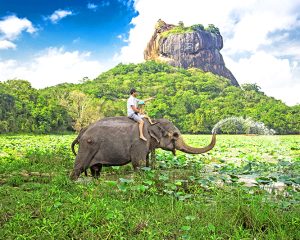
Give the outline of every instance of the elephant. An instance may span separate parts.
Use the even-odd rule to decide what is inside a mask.
[[[135,171],[139,170],[144,163],[149,164],[149,154],[158,148],[173,152],[174,156],[177,150],[192,154],[201,154],[209,151],[215,146],[216,140],[216,134],[213,134],[210,144],[206,147],[200,148],[191,147],[184,142],[182,135],[178,129],[173,123],[166,119],[152,119],[156,124],[150,124],[147,119],[144,119],[144,135],[148,141],[142,141],[139,137],[138,123],[127,117],[107,117],[93,123],[87,127],[81,130],[78,136],[72,143],[71,147],[73,152],[76,156],[73,170],[70,175],[71,180],[75,180],[79,178],[80,174],[90,168],[93,177],[99,178],[102,166],[119,166],[127,164],[131,162]],[[74,148],[76,144],[79,144],[77,156]]]

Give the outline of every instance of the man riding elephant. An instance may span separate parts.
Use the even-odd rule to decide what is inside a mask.
[[[99,177],[102,166],[119,166],[127,164],[131,162],[133,166],[134,170],[138,170],[146,161],[146,166],[149,165],[149,154],[157,148],[173,152],[177,150],[192,154],[199,154],[204,153],[210,150],[215,146],[217,135],[213,134],[211,142],[208,146],[201,148],[192,147],[186,144],[180,132],[176,126],[167,119],[154,119],[155,124],[151,124],[145,118],[144,125],[144,136],[147,141],[141,140],[139,136],[139,128],[135,121],[127,117],[107,117],[94,123],[82,130],[72,144],[72,150],[76,155],[74,148],[75,144],[79,144],[78,154],[76,156],[73,170],[70,176],[75,181],[86,169],[91,168],[93,177]]]
[[[138,92],[134,88],[130,90],[130,96],[127,101],[127,116],[135,121],[139,123],[139,136],[141,140],[147,141],[147,139],[145,137],[143,132],[144,122],[140,114],[140,110],[138,107],[138,103],[140,100],[136,98],[138,94]],[[154,98],[149,98],[145,100],[142,102],[146,102],[153,99]]]

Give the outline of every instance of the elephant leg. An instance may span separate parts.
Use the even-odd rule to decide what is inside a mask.
[[[104,165],[100,164],[98,165],[98,169],[96,173],[96,178],[99,178],[100,176],[100,175],[102,168],[102,166]]]
[[[140,167],[140,162],[138,161],[132,161],[132,164],[134,171],[139,171]]]
[[[134,171],[138,171],[141,167],[146,165],[147,154],[149,150],[147,146],[144,142],[138,141],[138,142],[131,146],[130,159],[131,160]]]
[[[137,157],[132,159],[132,164],[134,171],[139,171],[140,168],[142,168],[140,167],[144,165],[145,167],[146,157],[145,155],[143,158],[141,158]]]
[[[96,169],[93,167],[96,165],[90,167],[90,168],[92,176],[95,177],[96,173]]]
[[[152,150],[151,151],[151,168],[155,169],[156,165],[156,158],[155,149],[154,149]]]
[[[92,176],[97,179],[100,177],[100,173],[102,169],[102,164],[96,164],[92,166],[91,166],[90,170],[91,169]]]
[[[146,167],[149,167],[150,163],[149,165],[149,153],[147,153],[146,158]]]

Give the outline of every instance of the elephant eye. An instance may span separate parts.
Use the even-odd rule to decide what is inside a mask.
[[[86,141],[90,144],[92,144],[93,143],[92,139],[89,139]]]
[[[173,135],[174,138],[178,138],[179,136],[180,135],[176,132],[174,132]]]

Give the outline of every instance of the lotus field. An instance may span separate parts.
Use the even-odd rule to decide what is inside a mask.
[[[0,239],[300,239],[300,136],[285,136],[229,135],[218,135],[216,146],[210,152],[200,155],[191,155],[178,152],[176,156],[162,150],[156,151],[156,161],[153,168],[144,167],[140,172],[134,173],[130,164],[119,167],[104,167],[98,181],[83,175],[75,182],[69,181],[69,174],[73,166],[74,157],[69,146],[77,135],[0,135]],[[192,146],[204,146],[210,142],[211,135],[184,135],[185,140]]]

